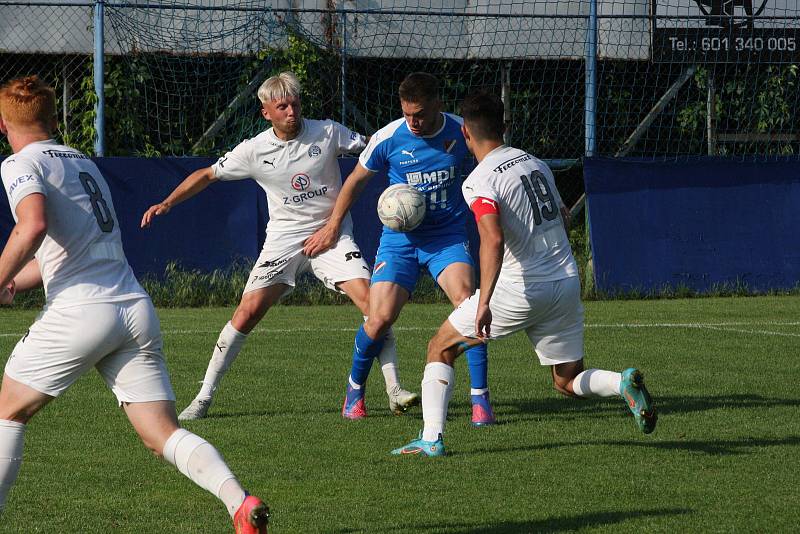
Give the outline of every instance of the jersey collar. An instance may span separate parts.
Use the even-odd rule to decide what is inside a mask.
[[[290,140],[286,141],[282,139],[278,138],[274,131],[274,127],[270,127],[267,131],[268,135],[273,142],[278,143],[283,145],[287,144],[293,141],[297,141],[306,133],[307,129],[306,119],[302,117],[301,122],[300,130],[296,137]]]

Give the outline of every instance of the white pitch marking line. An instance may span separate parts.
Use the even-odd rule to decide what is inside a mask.
[[[721,331],[750,334],[756,334],[776,336],[795,337],[800,337],[800,334],[784,332],[779,332],[760,330],[749,330],[729,328],[725,328],[713,326],[707,326],[703,328],[712,330]]]
[[[751,321],[741,321],[739,322],[698,323],[592,323],[586,324],[584,328],[615,329],[658,328],[684,328],[707,329],[745,333],[794,337],[800,337],[800,334],[759,330],[747,330],[731,328],[738,326],[800,326],[800,321],[783,322]],[[257,328],[252,332],[270,334],[280,334],[302,332],[355,332],[355,327],[342,328]],[[162,334],[169,335],[218,334],[219,330],[180,329],[162,330]],[[429,327],[395,326],[394,329],[400,331],[433,331],[438,329],[438,325]],[[20,337],[25,333],[0,333],[0,337]]]

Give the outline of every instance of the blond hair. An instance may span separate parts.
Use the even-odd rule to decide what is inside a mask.
[[[0,116],[5,121],[22,125],[41,124],[49,129],[52,121],[57,117],[55,91],[37,76],[33,75],[10,80],[0,88]]]
[[[300,97],[301,85],[294,73],[290,72],[282,72],[265,80],[259,88],[257,93],[258,97],[262,104],[272,101],[292,97]]]

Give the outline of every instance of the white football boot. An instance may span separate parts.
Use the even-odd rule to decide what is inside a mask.
[[[400,415],[407,411],[411,407],[419,405],[420,401],[419,395],[402,389],[400,385],[396,385],[386,392],[389,398],[389,406],[391,411],[396,415]]]
[[[205,418],[212,403],[212,398],[202,399],[195,398],[178,416],[179,421],[195,420]]]

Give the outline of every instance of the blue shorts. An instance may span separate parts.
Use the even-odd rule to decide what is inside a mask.
[[[444,269],[454,263],[466,263],[474,268],[474,263],[469,251],[469,245],[465,232],[425,238],[416,237],[410,238],[403,234],[383,234],[378,249],[370,283],[383,282],[394,282],[412,294],[422,267],[426,267],[435,281]]]

